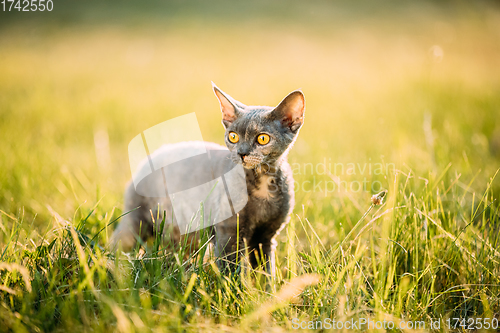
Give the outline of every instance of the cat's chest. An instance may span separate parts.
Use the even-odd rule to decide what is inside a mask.
[[[262,201],[269,201],[277,198],[281,193],[280,189],[278,186],[276,177],[272,175],[262,175],[253,185],[250,189],[250,194],[254,199]]]
[[[249,200],[246,207],[247,219],[257,225],[264,223],[267,221],[278,219],[288,214],[290,197],[287,188],[287,179],[281,174],[265,174],[249,179],[248,184],[247,184]]]

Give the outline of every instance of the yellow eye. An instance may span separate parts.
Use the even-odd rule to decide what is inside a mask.
[[[267,145],[265,144],[269,143],[270,139],[269,135],[265,134],[260,134],[257,139],[258,143],[262,145]]]
[[[234,132],[230,132],[228,136],[229,141],[232,143],[237,143],[239,140],[239,135]]]

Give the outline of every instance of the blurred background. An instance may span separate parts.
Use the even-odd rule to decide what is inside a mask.
[[[444,188],[453,183],[470,192],[482,191],[500,165],[500,7],[498,2],[478,1],[271,1],[234,2],[230,1],[139,1],[124,0],[119,2],[54,0],[52,12],[0,12],[0,209],[43,230],[50,225],[54,211],[69,220],[99,204],[95,213],[98,221],[120,213],[123,191],[130,176],[127,147],[130,140],[145,129],[176,116],[195,111],[205,140],[224,143],[218,103],[212,92],[211,81],[238,100],[248,105],[277,105],[291,90],[302,89],[307,99],[306,121],[289,159],[292,164],[341,163],[346,168],[332,170],[331,175],[302,167],[295,171],[298,184],[331,180],[380,182],[387,189],[398,175],[407,175],[412,171],[414,186],[422,188],[441,175]],[[308,216],[322,236],[341,237],[342,233],[331,233],[341,227],[343,221],[352,227],[357,216],[366,209],[373,191],[370,186],[363,190],[297,191],[296,212]],[[378,175],[365,169],[347,172],[349,162],[358,165],[392,164],[391,169]],[[2,229],[8,228],[6,216],[2,216]],[[499,189],[498,179],[492,186]]]

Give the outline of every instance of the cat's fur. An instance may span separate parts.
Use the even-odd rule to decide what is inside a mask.
[[[220,103],[222,114],[222,122],[226,131],[224,140],[232,158],[219,160],[211,167],[221,171],[231,168],[231,163],[242,164],[244,168],[248,195],[248,203],[239,213],[239,244],[237,244],[237,220],[236,215],[217,224],[212,228],[214,235],[213,242],[220,267],[225,262],[234,262],[237,248],[244,254],[246,249],[251,255],[249,259],[253,267],[257,266],[256,255],[264,254],[268,270],[274,272],[274,250],[276,246],[275,238],[288,221],[294,205],[293,175],[287,160],[288,153],[297,137],[304,120],[305,98],[301,91],[293,91],[275,108],[263,106],[247,106],[233,99],[214,85],[213,89]],[[122,250],[129,251],[136,244],[136,235],[140,233],[141,239],[146,239],[152,235],[154,229],[151,217],[162,216],[165,209],[169,218],[172,207],[168,198],[147,198],[137,194],[131,182],[125,194],[125,211],[133,211],[124,217],[112,236],[112,247],[121,244]],[[204,144],[208,151],[226,149],[214,143],[185,142],[180,144],[165,145],[152,155],[153,159],[172,154]],[[179,181],[188,180],[193,183],[193,177],[206,166],[186,162],[178,176]],[[272,138],[267,145],[260,145],[256,139],[260,133],[267,133]],[[169,238],[178,243],[180,237],[179,230],[174,227],[169,228]],[[229,132],[236,132],[240,139],[235,145],[228,140]],[[151,179],[146,186],[164,186],[160,180]],[[187,237],[197,237],[195,232]]]

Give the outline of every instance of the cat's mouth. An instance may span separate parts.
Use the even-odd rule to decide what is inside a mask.
[[[233,160],[236,164],[240,164],[246,169],[254,169],[258,167],[259,167],[262,162],[262,159],[258,158],[259,157],[249,155],[244,157],[243,159],[238,156],[233,155]]]
[[[243,157],[242,162],[243,167],[247,168],[248,169],[254,169],[259,166],[262,162],[262,158],[258,157],[260,156],[246,155],[248,156]]]

